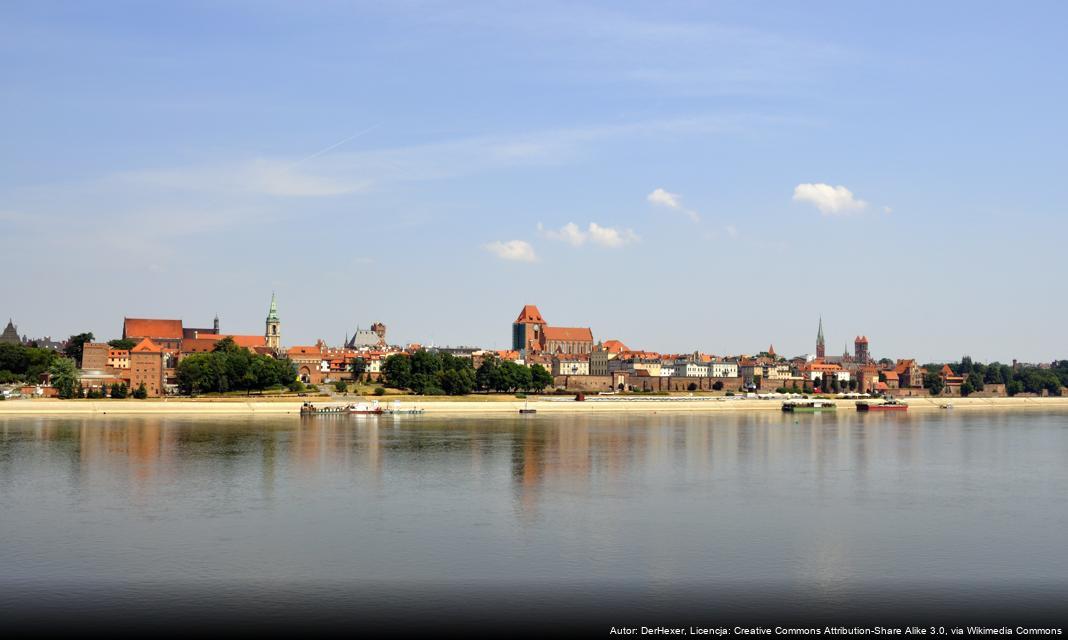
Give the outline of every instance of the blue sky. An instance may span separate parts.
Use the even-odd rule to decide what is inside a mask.
[[[781,354],[810,352],[821,313],[832,353],[863,332],[877,357],[1066,359],[1064,286],[1066,99],[1063,3],[680,3],[217,2],[6,3],[0,10],[2,150],[0,162],[0,251],[6,257],[0,311],[32,335],[119,334],[122,316],[175,317],[203,326],[217,311],[226,331],[260,332],[272,289],[277,292],[285,343],[338,342],[357,326],[383,320],[394,340],[507,347],[510,323],[523,304],[536,303],[551,324],[593,326],[595,337],[655,350],[750,354],[773,343]]]

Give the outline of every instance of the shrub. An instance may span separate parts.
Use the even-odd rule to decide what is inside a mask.
[[[697,390],[698,387],[696,383],[692,382],[688,384],[687,389],[689,391],[693,391]]]
[[[132,395],[136,399],[147,399],[148,395],[147,389],[144,383],[141,383],[138,388],[134,390]]]
[[[334,385],[335,390],[339,393],[345,393],[348,391],[348,387],[347,383],[343,380],[338,380]]]
[[[297,379],[290,383],[288,386],[289,391],[294,392],[301,392],[305,391],[306,387],[301,380]]]
[[[313,384],[310,384],[306,386],[306,391],[310,393],[318,393],[319,391],[319,387]]]
[[[732,391],[729,391],[724,395],[733,397],[736,394]]]
[[[517,393],[516,392],[515,397],[519,399],[523,399],[527,398],[527,395],[524,393]]]
[[[444,390],[438,387],[430,385],[424,388],[422,395],[433,396],[447,395]]]
[[[373,394],[373,395],[378,396],[383,396],[385,395],[385,391],[384,387],[379,386],[374,389]]]
[[[712,385],[713,390],[718,391],[722,390],[724,385],[722,381],[717,380],[717,381],[713,383],[713,387]]]

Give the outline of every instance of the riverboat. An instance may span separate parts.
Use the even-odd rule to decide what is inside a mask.
[[[814,412],[831,411],[836,410],[837,406],[834,402],[817,400],[811,401],[790,401],[782,403],[782,411],[787,412]]]
[[[425,413],[425,409],[417,407],[402,407],[400,402],[395,400],[390,407],[384,410],[384,414],[389,415],[419,415]]]
[[[348,406],[347,409],[348,413],[359,415],[378,415],[383,414],[385,410],[380,405],[376,399],[371,405],[364,403],[360,403]]]
[[[894,399],[889,399],[882,403],[873,403],[866,401],[857,401],[856,406],[858,411],[904,411],[908,409],[908,404]]]
[[[300,415],[343,415],[347,413],[347,408],[342,406],[316,406],[313,404],[306,402],[300,407]]]

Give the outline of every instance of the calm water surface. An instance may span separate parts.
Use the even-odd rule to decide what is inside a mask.
[[[950,413],[863,416],[845,410],[838,415],[678,415],[472,418],[404,417],[124,417],[0,419],[0,617],[72,609],[112,615],[150,601],[158,613],[318,608],[320,614],[374,610],[396,616],[399,602],[413,615],[468,613],[523,602],[516,610],[641,615],[691,605],[698,611],[758,611],[760,601],[845,612],[922,600],[965,606],[990,599],[1020,611],[1062,600],[1068,593],[1068,413]]]

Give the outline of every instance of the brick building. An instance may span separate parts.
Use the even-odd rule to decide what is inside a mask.
[[[512,349],[527,354],[547,353],[576,354],[588,354],[593,350],[594,342],[591,328],[585,327],[554,327],[548,325],[535,305],[525,305],[512,326]]]
[[[148,338],[143,338],[137,345],[130,350],[130,361],[129,378],[131,391],[138,389],[140,385],[144,384],[149,397],[158,397],[164,394],[164,354],[161,347]]]

